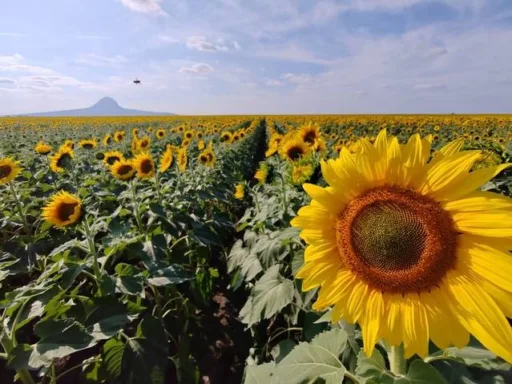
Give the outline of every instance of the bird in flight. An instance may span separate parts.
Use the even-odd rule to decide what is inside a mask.
[[[133,82],[133,83],[138,85],[141,84],[141,81],[136,78]]]

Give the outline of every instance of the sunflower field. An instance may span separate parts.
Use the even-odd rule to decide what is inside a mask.
[[[512,383],[512,180],[512,117],[495,115],[319,116],[192,116],[103,118],[0,118],[0,383],[121,383],[365,384]]]

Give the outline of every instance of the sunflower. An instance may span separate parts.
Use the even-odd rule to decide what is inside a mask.
[[[188,147],[189,143],[190,145],[190,140],[186,139],[184,141],[183,139],[182,145],[181,143],[182,147]]]
[[[173,152],[172,147],[168,146],[167,147],[166,151],[162,154],[162,156],[160,160],[159,171],[163,173],[164,172],[168,169],[169,169],[173,162]]]
[[[69,147],[67,148],[74,149],[74,142],[71,140],[66,140],[63,144],[62,146]]]
[[[133,128],[132,131],[132,135],[134,138],[138,137],[139,132],[138,128]]]
[[[258,180],[259,184],[265,184],[268,176],[268,167],[266,163],[265,162],[261,162],[259,168],[256,172],[254,176],[254,179]]]
[[[185,131],[184,138],[190,140],[194,137],[194,132],[192,131],[187,131],[186,133]]]
[[[157,139],[161,139],[165,137],[166,133],[167,132],[163,129],[159,129],[156,131],[156,135]]]
[[[197,132],[196,137],[197,135],[198,139],[202,139],[203,135],[203,133],[201,132]]]
[[[512,199],[490,192],[475,191],[511,164],[506,164],[470,172],[474,162],[480,158],[480,151],[461,151],[463,140],[459,139],[442,148],[430,161],[431,137],[421,139],[417,133],[403,146],[383,129],[372,146],[366,138],[359,141],[363,151],[353,155],[344,147],[338,159],[322,163],[322,173],[329,186],[325,188],[309,184],[302,186],[313,199],[310,205],[300,209],[291,224],[302,229],[301,238],[308,244],[304,256],[305,262],[295,277],[302,279],[303,290],[321,287],[314,307],[317,311],[332,307],[331,318],[334,323],[341,318],[361,326],[365,353],[370,357],[377,341],[382,338],[393,346],[404,344],[406,358],[416,354],[424,358],[428,353],[429,338],[441,349],[453,346],[460,348],[468,344],[471,333],[488,349],[512,364],[512,330],[505,316],[512,317],[512,259],[509,252],[512,247]]]
[[[295,161],[304,156],[310,152],[310,147],[300,138],[296,136],[293,136],[286,140],[280,149],[280,153],[283,160]]]
[[[68,146],[64,145],[59,148],[58,152],[57,152],[50,157],[50,167],[53,172],[58,173],[64,172],[65,169],[69,169],[71,167],[72,161],[74,158],[74,151]]]
[[[91,149],[96,148],[97,144],[97,143],[96,139],[88,139],[84,140],[81,140],[79,143],[80,146],[85,149]]]
[[[300,185],[306,182],[310,179],[314,172],[314,167],[310,164],[295,164],[292,169],[291,172],[291,178],[292,184],[296,185]]]
[[[114,134],[114,141],[117,143],[119,143],[123,141],[124,140],[125,132],[126,131],[116,131]]]
[[[109,167],[111,166],[118,161],[120,161],[124,160],[124,157],[122,153],[118,151],[109,151],[104,154],[104,158],[103,159],[105,166]]]
[[[281,135],[277,134],[272,134],[269,140],[269,146],[265,154],[265,157],[269,157],[276,153],[278,151],[279,145],[283,138]]]
[[[40,141],[36,144],[35,149],[35,151],[40,154],[44,155],[48,154],[52,151],[52,147],[49,145],[41,141]]]
[[[143,151],[147,151],[149,148],[151,141],[149,137],[146,136],[138,140],[137,146],[138,150]]]
[[[221,141],[226,143],[230,143],[232,139],[232,135],[229,131],[225,131],[219,136],[221,137]]]
[[[155,165],[151,155],[147,153],[142,153],[138,155],[133,159],[133,164],[137,172],[137,177],[141,179],[147,179],[153,177],[155,173]]]
[[[178,168],[180,172],[184,172],[186,169],[188,161],[187,152],[186,147],[182,148],[181,147],[178,151],[177,157],[178,157],[177,161],[178,165]]]
[[[200,153],[198,159],[200,163],[209,167],[212,167],[215,163],[216,159],[215,154],[214,154],[212,149],[210,147]]]
[[[234,197],[239,200],[241,200],[244,198],[245,194],[245,188],[244,184],[240,183],[235,186],[235,190]]]
[[[42,216],[44,220],[58,227],[63,227],[74,223],[78,221],[82,214],[82,207],[81,200],[77,197],[65,191],[61,191],[54,195],[53,195],[42,210]]]
[[[0,159],[0,184],[5,184],[11,182],[18,175],[21,170],[19,166],[19,162],[15,161],[12,157]]]
[[[129,180],[135,175],[136,170],[133,164],[132,160],[128,160],[124,159],[116,162],[112,165],[110,169],[112,175],[116,178],[120,180],[125,180],[123,181]]]
[[[311,121],[310,123],[301,127],[300,128],[298,132],[298,137],[304,142],[311,146],[313,146],[317,140],[321,137],[320,131],[320,127],[316,124],[313,124]]]
[[[111,135],[109,134],[107,134],[103,137],[102,142],[104,146],[108,146],[111,143],[112,139]]]
[[[198,150],[203,150],[205,148],[205,144],[203,140],[199,140],[198,143]]]

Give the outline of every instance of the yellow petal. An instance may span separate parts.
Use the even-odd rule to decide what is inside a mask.
[[[324,188],[313,184],[305,183],[303,187],[307,194],[321,205],[327,209],[333,214],[337,214],[341,211],[345,204],[348,199],[346,199],[343,193],[335,194],[332,189]]]
[[[478,284],[476,284],[465,276],[461,275],[456,271],[452,271],[447,274],[446,285],[452,295],[459,305],[454,305],[450,308],[461,324],[472,334],[487,348],[510,363],[512,363],[512,330],[500,308],[487,292]]]
[[[368,288],[367,284],[361,281],[357,281],[354,285],[347,302],[347,310],[344,316],[348,322],[352,323],[356,323],[361,317],[363,313],[364,305],[368,292]]]
[[[364,347],[364,351],[367,356],[371,356],[380,335],[379,331],[380,325],[384,320],[382,317],[384,313],[384,300],[381,292],[372,289],[368,296],[368,300],[366,304],[366,309],[361,326]]]
[[[470,173],[462,178],[452,190],[446,191],[443,195],[438,197],[441,200],[447,201],[452,200],[456,200],[461,198],[476,190],[496,176],[505,169],[512,166],[512,163],[508,163],[497,166],[479,169]]]
[[[493,284],[487,281],[483,280],[480,284],[481,284],[483,288],[494,300],[508,318],[512,318],[512,293],[508,292]]]
[[[434,198],[441,194],[449,188],[451,189],[458,187],[453,183],[470,170],[474,163],[481,155],[481,151],[465,151],[445,158],[432,166],[428,167],[425,178],[418,187],[421,193],[426,194]]]
[[[388,183],[392,185],[397,183],[399,176],[402,171],[402,157],[401,148],[397,138],[393,137],[389,143],[388,152],[388,162],[387,177]]]
[[[385,299],[386,327],[386,340],[392,345],[397,346],[401,344],[403,339],[402,309],[402,305],[405,299],[399,294],[395,294],[389,295],[385,295]]]
[[[466,265],[473,271],[490,282],[507,291],[512,293],[512,259],[511,255],[495,248],[485,243],[479,243],[471,236],[460,236],[457,252],[461,264]]]
[[[437,287],[428,292],[421,292],[421,299],[425,306],[429,325],[429,336],[439,349],[444,349],[453,346],[461,348],[468,344],[469,340],[469,334],[451,314],[448,308],[450,304],[445,301],[445,298]]]
[[[491,192],[481,191],[476,192],[472,192],[461,199],[447,202],[443,204],[444,209],[450,211],[464,211],[464,212],[493,210],[504,209],[512,209],[512,199],[503,195]]]
[[[481,212],[456,212],[451,215],[458,231],[470,234],[493,237],[508,237],[512,236],[512,211],[483,211]]]
[[[428,345],[429,335],[427,314],[424,306],[420,300],[419,295],[415,294],[410,294],[406,296],[402,310],[404,326],[404,338],[405,356],[408,358],[417,353],[421,358],[427,356],[428,352]]]
[[[307,271],[304,267],[300,269],[296,276],[299,278],[303,279],[302,286],[302,291],[308,291],[313,289],[323,284],[326,280],[333,279],[336,275],[341,266],[340,264],[336,265],[329,262],[325,263],[317,262],[312,263],[308,263],[304,266],[308,266]]]
[[[332,279],[325,281],[320,290],[318,297],[312,307],[316,310],[322,310],[334,304],[341,303],[340,305],[344,305],[350,292],[351,292],[356,278],[353,273],[345,269],[337,270],[336,276]]]
[[[324,242],[322,243],[318,243],[314,245],[308,245],[304,252],[304,261],[307,263],[317,260],[324,260],[331,259],[340,258],[337,247],[335,243]]]

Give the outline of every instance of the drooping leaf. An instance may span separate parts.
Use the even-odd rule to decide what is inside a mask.
[[[267,270],[267,271],[256,283],[251,294],[250,298],[243,307],[240,312],[240,316],[243,322],[250,326],[262,319],[266,319],[272,316],[278,312],[283,308],[292,302],[294,290],[293,282],[281,276],[279,272],[279,265],[275,265]]]
[[[339,356],[347,344],[347,337],[343,330],[339,329],[333,329],[316,336],[311,343],[301,343],[292,350],[281,362],[277,364],[277,373],[280,378],[290,384],[312,383],[317,379],[323,379],[326,384],[339,384],[344,377],[346,370],[339,358]]]

